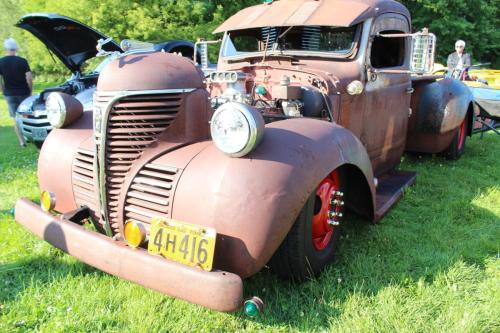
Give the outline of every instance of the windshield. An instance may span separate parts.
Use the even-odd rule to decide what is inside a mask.
[[[244,57],[262,54],[267,48],[267,54],[319,55],[326,56],[341,57],[345,57],[351,54],[355,46],[357,26],[349,27],[313,26],[285,26],[283,27],[270,27],[231,31],[226,34],[221,51],[221,57]]]

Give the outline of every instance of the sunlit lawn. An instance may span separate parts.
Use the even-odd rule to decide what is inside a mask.
[[[319,279],[300,285],[279,281],[266,270],[246,282],[245,296],[259,295],[266,303],[265,314],[252,320],[239,313],[229,314],[219,313],[166,296],[101,272],[81,263],[33,236],[13,221],[10,210],[20,196],[38,200],[36,169],[38,150],[32,145],[23,149],[18,146],[4,101],[0,98],[0,332],[40,331],[45,332],[199,332],[265,331],[400,332],[500,332],[500,137],[488,133],[481,141],[477,136],[467,142],[466,155],[457,162],[447,161],[438,156],[405,156],[401,168],[418,171],[417,183],[406,191],[404,198],[376,227],[351,216],[343,237],[338,259]]]

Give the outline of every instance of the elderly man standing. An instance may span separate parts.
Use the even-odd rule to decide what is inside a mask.
[[[4,45],[6,56],[0,59],[0,86],[7,102],[10,116],[15,119],[16,111],[19,105],[23,100],[31,95],[32,89],[32,74],[27,60],[16,55],[18,48],[16,41],[12,38],[4,40]],[[21,146],[25,146],[25,139],[15,122],[15,130]]]
[[[471,65],[471,58],[468,53],[464,53],[465,46],[465,42],[462,40],[458,40],[455,44],[455,48],[456,52],[450,54],[447,60],[448,72],[454,77],[460,79],[464,79],[467,74],[467,70]]]

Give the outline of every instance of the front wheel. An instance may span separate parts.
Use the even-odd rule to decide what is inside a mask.
[[[465,150],[465,145],[467,133],[467,115],[461,124],[450,145],[444,152],[445,158],[452,160],[458,160],[463,154]]]
[[[340,222],[343,216],[343,195],[340,176],[338,170],[329,174],[318,186],[315,191],[306,202],[289,233],[274,255],[269,263],[270,269],[282,278],[298,281],[303,281],[318,276],[327,264],[333,260],[340,238]]]
[[[34,145],[40,150],[41,149],[43,145],[43,141],[33,141]]]

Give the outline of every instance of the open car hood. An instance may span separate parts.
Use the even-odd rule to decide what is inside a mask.
[[[22,17],[16,26],[30,32],[44,43],[72,72],[80,71],[81,65],[87,60],[96,56],[97,52],[96,46],[99,39],[106,39],[107,36],[71,18],[56,14],[40,13],[33,13]],[[121,51],[119,45],[112,41],[103,46],[103,49],[107,51]]]

